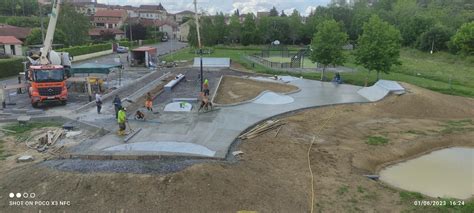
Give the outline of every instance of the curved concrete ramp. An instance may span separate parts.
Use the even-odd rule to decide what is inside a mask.
[[[366,98],[370,101],[378,101],[382,99],[391,92],[397,94],[402,94],[406,91],[405,90],[402,86],[395,81],[383,80],[378,80],[374,85],[370,87],[366,87],[359,90],[358,89],[358,94]]]
[[[265,91],[255,100],[252,102],[258,104],[277,105],[293,103],[294,101],[293,97],[286,95],[281,95],[273,92]]]
[[[216,152],[209,149],[203,146],[197,144],[182,142],[136,142],[138,143],[123,144],[115,146],[110,147],[103,150],[103,151],[120,152],[128,151],[149,152],[160,152],[177,153],[190,154],[210,157],[214,157]]]

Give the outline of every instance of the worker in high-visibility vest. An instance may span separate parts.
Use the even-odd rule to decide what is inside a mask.
[[[126,124],[127,118],[126,113],[126,109],[122,107],[121,107],[119,111],[118,112],[117,120],[119,127],[118,135],[121,136],[125,135]]]
[[[205,79],[203,85],[203,89],[204,95],[208,96],[210,95],[209,84],[209,83],[208,79]]]

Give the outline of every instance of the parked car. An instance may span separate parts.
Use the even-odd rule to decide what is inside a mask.
[[[161,40],[163,42],[169,41],[168,40],[168,35],[167,37],[166,35],[162,37]]]
[[[118,52],[116,53],[128,53],[128,48],[123,46],[118,46],[116,51]]]

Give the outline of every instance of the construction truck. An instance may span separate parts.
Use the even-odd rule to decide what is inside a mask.
[[[55,30],[60,8],[61,0],[52,0],[52,11],[49,22],[45,39],[43,42],[43,46],[39,53],[28,56],[29,62],[27,68],[25,71],[25,76],[28,86],[28,91],[33,107],[37,107],[41,104],[44,104],[48,102],[59,102],[66,105],[68,97],[66,82],[71,65],[71,61],[68,53],[63,52],[63,53],[56,52],[52,50],[53,41]]]

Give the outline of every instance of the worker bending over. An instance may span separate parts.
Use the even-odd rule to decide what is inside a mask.
[[[200,109],[199,107],[198,112],[204,107],[206,111],[209,110],[209,105],[212,111],[212,107],[213,107],[211,102],[210,102],[208,97],[205,92],[200,92],[201,102]]]

